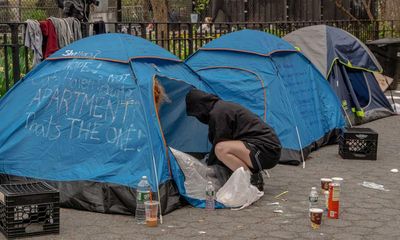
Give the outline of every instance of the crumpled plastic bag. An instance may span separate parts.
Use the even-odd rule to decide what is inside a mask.
[[[250,182],[250,171],[246,171],[242,166],[234,172],[225,184],[225,185],[220,188],[216,195],[217,201],[223,204],[228,207],[238,208],[237,210],[243,209],[259,199],[264,195],[264,192],[260,191],[254,186]]]
[[[178,163],[181,169],[185,176],[184,184],[187,196],[197,199],[205,200],[205,191],[208,181],[211,181],[216,191],[222,187],[228,179],[230,175],[230,171],[226,168],[222,166],[218,165],[207,166],[205,163],[205,159],[200,160],[190,155],[170,147],[170,149]]]
[[[364,187],[373,189],[378,190],[385,191],[389,191],[389,190],[384,188],[384,185],[378,184],[373,182],[363,181],[364,182],[360,185]]]

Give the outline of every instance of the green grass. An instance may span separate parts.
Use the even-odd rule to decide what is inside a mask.
[[[5,80],[6,73],[5,71],[7,70],[9,78],[9,86],[7,87],[11,88],[14,84],[13,64],[12,63],[12,49],[9,47],[7,47],[8,66],[5,66],[5,60],[4,49],[1,49],[0,56],[0,98],[5,95],[7,89],[6,86],[6,78]],[[25,53],[25,47],[20,47],[19,62],[20,66],[21,78],[26,74]],[[31,65],[33,55],[31,51],[28,51],[28,61]]]

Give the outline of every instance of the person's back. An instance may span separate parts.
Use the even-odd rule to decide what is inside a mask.
[[[221,121],[225,116],[234,121],[236,126],[232,130],[232,135],[231,139],[238,140],[242,140],[247,142],[264,148],[271,153],[271,158],[275,159],[280,157],[281,144],[274,130],[260,118],[255,114],[246,108],[238,104],[221,100],[218,100],[215,104],[210,113],[210,122],[209,126],[211,127],[212,123],[216,121]],[[213,137],[210,141],[215,145],[223,139],[217,139]]]
[[[186,95],[186,101],[187,115],[196,117],[201,122],[209,126],[208,138],[213,145],[209,158],[207,162],[209,165],[221,162],[231,170],[234,171],[242,166],[246,170],[250,170],[254,173],[252,176],[252,184],[257,186],[261,191],[263,188],[263,181],[261,173],[263,169],[269,169],[275,166],[279,161],[281,150],[281,144],[274,130],[256,115],[239,104],[223,101],[214,95],[203,92],[199,90],[193,89]]]

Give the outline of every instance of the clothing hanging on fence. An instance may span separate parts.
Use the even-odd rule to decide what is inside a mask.
[[[46,58],[59,49],[73,42],[82,38],[81,24],[80,21],[72,17],[68,18],[59,18],[51,17],[46,20],[39,22],[35,20],[30,20],[30,19],[26,21],[27,25],[25,35],[24,45],[32,49],[34,52],[33,66],[37,65],[41,60]]]
[[[73,43],[73,37],[71,30],[69,26],[65,20],[60,18],[50,17],[49,20],[51,20],[55,28],[57,35],[58,40],[58,44],[59,48],[63,48],[64,46],[69,45],[72,41]]]
[[[106,29],[104,21],[98,21],[94,23],[93,29],[95,33],[94,33],[95,35],[99,34],[106,33]]]
[[[44,21],[40,21],[40,26],[43,36],[42,50],[42,54],[44,59],[46,58],[59,49],[58,44],[57,36],[55,28],[51,20],[46,20]]]
[[[60,18],[50,17],[49,20],[51,20],[55,27],[56,33],[57,33],[58,43],[59,48],[63,48],[64,46],[68,45],[74,41],[78,40],[82,38],[81,27],[81,23],[76,19],[71,17],[69,18]]]
[[[43,41],[43,37],[41,29],[40,24],[37,20],[28,20],[26,21],[27,25],[25,31],[25,36],[24,45],[29,48],[32,49],[34,54],[32,67],[33,67],[40,63],[42,58],[43,58],[42,45]]]
[[[81,39],[82,37],[81,23],[78,19],[71,17],[67,17],[69,18],[64,18],[64,20],[68,25],[71,31],[73,40],[74,41]]]

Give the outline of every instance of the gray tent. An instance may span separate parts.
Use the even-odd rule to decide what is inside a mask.
[[[326,78],[342,103],[345,115],[351,124],[357,124],[392,115],[393,110],[390,104],[380,88],[378,83],[374,77],[373,72],[382,72],[382,67],[371,52],[361,41],[351,34],[343,30],[325,25],[317,25],[299,29],[285,36],[284,39],[298,48],[319,70]]]

